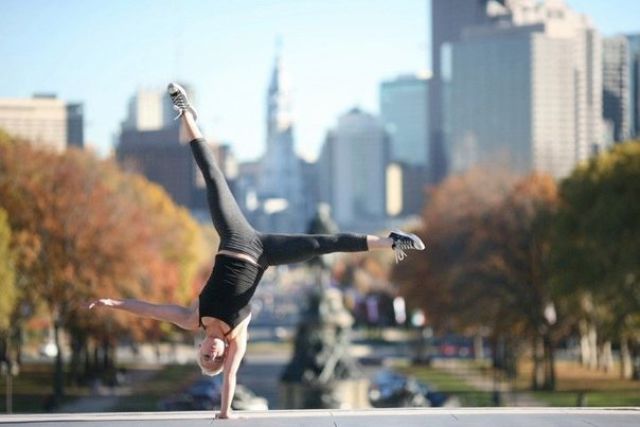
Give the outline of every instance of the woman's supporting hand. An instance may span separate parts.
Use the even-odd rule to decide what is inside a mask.
[[[215,415],[215,419],[246,419],[246,417],[244,417],[230,411],[225,413],[221,412],[220,412]]]

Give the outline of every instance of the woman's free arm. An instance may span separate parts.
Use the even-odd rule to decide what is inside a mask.
[[[198,307],[197,302],[188,308],[176,305],[168,304],[154,304],[143,301],[132,299],[99,299],[89,304],[89,309],[101,306],[125,311],[141,317],[170,322],[184,329],[190,330],[194,330],[198,328]]]

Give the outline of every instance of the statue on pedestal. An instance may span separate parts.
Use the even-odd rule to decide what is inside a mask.
[[[285,398],[287,408],[332,409],[348,406],[359,406],[354,400],[360,393],[345,389],[345,384],[362,388],[361,380],[362,376],[357,363],[348,353],[350,345],[350,333],[353,322],[353,318],[343,305],[342,294],[338,289],[330,288],[330,264],[326,256],[309,260],[308,265],[313,272],[314,280],[317,284],[316,288],[309,297],[307,309],[302,315],[297,331],[294,344],[294,355],[285,369],[281,378],[290,398]],[[308,232],[314,234],[336,233],[337,228],[330,217],[328,205],[319,205],[316,216],[310,222]]]

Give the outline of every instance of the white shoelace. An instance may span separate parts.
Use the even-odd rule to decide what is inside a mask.
[[[174,95],[171,95],[171,99],[173,103],[173,107],[179,114],[173,119],[176,120],[178,119],[183,115],[185,110],[191,110],[195,117],[195,112],[188,101],[185,98],[182,93],[179,92]]]
[[[407,255],[406,254],[403,250],[397,247],[393,248],[395,259],[396,264],[397,264],[405,259]]]
[[[178,115],[173,119],[175,120],[179,119],[184,113],[185,109],[181,108],[174,104],[173,109],[178,112]]]

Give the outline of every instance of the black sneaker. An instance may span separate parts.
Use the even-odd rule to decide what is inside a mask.
[[[190,111],[195,121],[197,118],[197,112],[191,104],[186,93],[185,89],[178,84],[173,82],[169,84],[167,89],[170,97],[174,105],[174,109],[179,113],[176,119],[177,119],[183,115],[185,111]]]
[[[396,263],[403,260],[406,256],[405,250],[424,250],[425,246],[421,239],[416,235],[412,233],[406,233],[396,230],[390,233],[388,237],[392,238],[393,240],[392,248],[394,252],[396,260]]]

